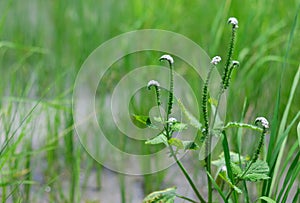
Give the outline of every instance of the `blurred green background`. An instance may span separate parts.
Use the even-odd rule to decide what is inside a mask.
[[[284,1],[276,0],[249,0],[241,1],[235,0],[217,1],[191,0],[187,1],[177,0],[168,1],[112,0],[108,1],[80,0],[53,0],[49,1],[37,0],[24,1],[20,0],[1,0],[0,5],[0,95],[1,119],[0,123],[3,135],[17,137],[23,132],[29,138],[33,133],[33,128],[28,124],[26,130],[22,123],[22,119],[34,104],[42,97],[42,107],[37,113],[53,112],[45,115],[46,124],[34,128],[44,128],[45,137],[49,138],[45,145],[40,150],[48,165],[47,179],[48,183],[55,180],[57,168],[63,168],[63,163],[54,162],[62,152],[71,165],[71,173],[77,177],[69,178],[72,186],[69,197],[64,201],[73,201],[78,190],[78,168],[79,162],[75,157],[79,154],[86,156],[75,144],[71,134],[69,138],[67,136],[72,126],[71,106],[72,90],[76,75],[84,61],[92,51],[104,42],[122,33],[140,29],[160,29],[172,31],[186,36],[201,46],[211,57],[219,55],[225,58],[230,37],[230,30],[227,24],[228,17],[235,16],[239,21],[239,27],[237,35],[234,59],[240,61],[240,68],[234,73],[228,101],[227,120],[239,120],[245,99],[247,99],[246,121],[251,122],[258,116],[264,116],[271,120],[273,115],[277,93],[282,79],[280,110],[280,116],[286,105],[293,78],[299,65],[300,43],[299,20],[294,24],[298,6],[300,2],[296,0],[288,0]],[[32,164],[29,160],[24,162],[10,157],[1,162],[3,169],[21,169]],[[297,87],[295,99],[292,103],[289,120],[299,111],[300,97],[300,89]],[[27,141],[6,155],[33,150],[33,144]],[[128,70],[125,65],[122,69],[113,74],[107,83],[113,85]],[[4,184],[2,194],[8,195],[12,189],[10,184]],[[186,71],[185,78],[195,79],[192,73]],[[16,127],[21,126],[17,133],[13,133],[14,127],[13,123],[17,123]],[[25,176],[28,181],[32,180],[33,174]],[[25,105],[29,104],[28,110],[23,106],[17,107],[20,103]],[[293,27],[295,32],[292,38],[289,36]],[[63,196],[54,195],[53,199],[57,200]],[[297,138],[294,129],[292,135],[293,139]],[[198,85],[202,81],[193,81],[194,85]],[[288,49],[288,40],[292,43]],[[17,111],[20,118],[15,117]],[[287,50],[288,54],[284,66]],[[128,67],[134,65],[129,62]],[[150,61],[145,59],[145,64]],[[31,120],[26,120],[27,125]],[[5,190],[7,185],[10,189]],[[8,178],[8,182],[13,181]]]
[[[274,0],[250,1],[190,1],[186,2],[178,0],[172,1],[111,1],[33,1],[0,1],[1,17],[0,31],[1,35],[1,75],[3,75],[1,82],[4,87],[11,83],[12,79],[20,74],[19,80],[27,80],[35,75],[34,83],[38,84],[38,92],[43,92],[46,86],[56,80],[60,75],[65,74],[63,81],[58,80],[54,92],[58,94],[71,87],[77,72],[86,58],[94,49],[107,40],[122,33],[134,30],[151,28],[168,30],[182,34],[199,44],[211,57],[218,55],[225,57],[230,34],[230,30],[226,24],[228,17],[233,16],[238,17],[239,25],[235,58],[241,62],[241,69],[235,74],[230,99],[235,108],[230,111],[233,115],[236,110],[240,110],[246,96],[249,100],[255,112],[270,115],[280,80],[284,58],[287,48],[287,44],[297,7],[297,1],[278,1]],[[282,106],[286,103],[292,78],[296,71],[299,64],[299,33],[297,25],[296,31],[289,54],[285,73],[283,77]],[[21,63],[22,67],[17,70],[11,70],[16,63]],[[297,110],[295,105],[292,110]]]

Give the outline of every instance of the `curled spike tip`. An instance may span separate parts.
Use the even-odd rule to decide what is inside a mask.
[[[162,61],[162,60],[166,60],[171,64],[175,63],[174,62],[173,58],[169,55],[164,55],[162,56],[161,56],[159,60]]]
[[[257,117],[255,120],[255,124],[257,125],[258,123],[262,123],[260,124],[264,127],[262,128],[268,129],[269,128],[269,124],[268,120],[264,117]]]
[[[228,24],[232,24],[233,28],[238,28],[238,20],[234,17],[230,17],[228,20]]]

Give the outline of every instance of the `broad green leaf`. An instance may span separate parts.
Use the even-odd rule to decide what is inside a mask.
[[[243,177],[239,177],[242,179],[250,181],[256,181],[260,180],[269,179],[268,172],[269,174],[269,169],[268,165],[265,161],[259,160],[256,161],[256,162],[252,164]]]
[[[196,118],[189,112],[187,110],[180,100],[178,100],[178,103],[181,109],[188,120],[191,126],[192,126],[200,130],[203,130],[201,129],[202,125],[198,120],[197,118]]]
[[[191,141],[183,141],[184,149],[185,150],[195,150],[199,149],[199,147],[195,142]]]
[[[169,188],[164,190],[154,192],[148,195],[143,201],[143,203],[174,203],[174,200],[176,196],[176,189],[174,186],[173,188]]]
[[[263,200],[269,203],[275,203],[277,202],[269,197],[263,196],[261,197],[259,197],[258,200]],[[257,201],[256,200],[256,202],[257,202]]]
[[[179,131],[183,131],[181,130],[187,129],[187,125],[183,123],[177,122],[175,123],[174,123],[171,125],[170,126],[172,130],[178,132]]]
[[[166,136],[162,133],[157,136],[145,142],[145,144],[150,144],[154,145],[164,143],[167,147],[168,145],[168,141]]]
[[[181,140],[177,138],[172,138],[168,141],[169,145],[171,145],[177,147],[179,149],[183,149],[184,148],[184,144],[183,144],[182,140]]]

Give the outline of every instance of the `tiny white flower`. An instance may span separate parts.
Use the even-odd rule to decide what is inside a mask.
[[[228,20],[228,24],[232,24],[233,26],[233,28],[238,28],[238,20],[234,17],[230,17]]]
[[[269,127],[269,123],[267,119],[263,117],[259,117],[255,119],[255,123],[256,125],[259,121],[260,122],[262,126],[266,129],[270,128]]]
[[[157,81],[153,80],[150,80],[147,85],[148,90],[149,89],[153,86],[159,87],[160,85]]]
[[[168,122],[172,123],[177,122],[177,119],[173,117],[170,117],[168,121]]]
[[[221,167],[221,171],[227,171],[227,169],[226,165],[224,165]]]
[[[162,61],[162,60],[166,60],[171,64],[175,63],[174,62],[173,58],[169,55],[164,55],[162,56],[161,56],[159,60]]]
[[[221,61],[221,57],[220,56],[217,56],[213,57],[213,58],[210,63],[214,65],[216,65]]]
[[[240,65],[238,61],[234,60],[232,62],[233,67],[239,67],[239,65]]]

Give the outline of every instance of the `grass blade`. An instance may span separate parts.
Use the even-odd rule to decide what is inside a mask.
[[[299,65],[298,70],[294,78],[293,84],[291,89],[289,98],[284,112],[283,117],[281,121],[279,129],[278,134],[279,135],[283,134],[286,124],[290,108],[295,92],[298,85],[299,80],[300,76],[300,67]],[[287,140],[287,136],[282,143],[278,157],[274,171],[274,176],[272,177],[277,177],[278,171],[280,167],[281,162],[286,145]],[[274,187],[277,181],[277,178],[273,178],[271,184],[271,186],[269,192],[269,196],[272,194]]]
[[[228,202],[225,196],[222,191],[222,190],[215,181],[212,177],[211,174],[210,175],[208,171],[206,171],[207,175],[211,180],[213,185],[214,185],[215,188],[218,192],[223,200],[223,201],[227,203]]]
[[[279,194],[277,198],[278,203],[279,202],[283,202],[285,201],[280,201],[284,192],[285,192],[285,196],[288,192],[288,190],[287,188],[289,185],[294,183],[294,181],[292,181],[292,177],[295,173],[297,170],[298,161],[299,161],[300,152],[298,152],[298,153],[293,161],[290,166],[284,180],[283,185]]]
[[[300,123],[299,121],[297,128],[298,142],[300,148]]]

